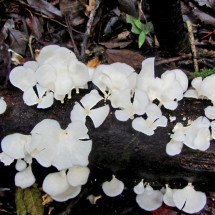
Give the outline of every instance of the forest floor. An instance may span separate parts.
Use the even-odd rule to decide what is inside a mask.
[[[0,88],[6,87],[8,83],[8,76],[11,69],[17,65],[33,59],[41,48],[49,44],[55,44],[66,47],[74,51],[77,57],[90,67],[95,67],[102,63],[124,62],[133,67],[137,72],[140,71],[142,60],[148,57],[156,56],[156,62],[157,70],[159,74],[168,69],[180,68],[192,77],[196,76],[192,53],[184,53],[177,56],[168,56],[160,50],[159,44],[156,39],[153,31],[147,34],[144,42],[141,48],[138,47],[138,35],[131,32],[131,25],[126,20],[126,13],[140,18],[142,23],[151,22],[147,3],[143,3],[144,7],[140,8],[140,1],[108,1],[88,0],[90,1],[44,0],[10,0],[12,1],[0,0]],[[135,200],[135,194],[129,190],[125,190],[120,196],[113,198],[106,197],[98,184],[89,181],[77,198],[61,203],[50,201],[45,203],[45,214],[62,214],[60,215],[72,214],[119,215],[128,214],[139,215],[137,214],[167,215],[186,214],[177,209],[168,207],[164,205],[155,211],[151,212],[146,212],[139,208]],[[194,37],[194,43],[198,58],[197,59],[199,70],[209,70],[215,72],[215,2],[208,0],[181,0],[183,19],[189,19],[192,24],[192,34]],[[15,197],[15,186],[7,187],[3,187],[0,179],[0,214],[16,214]],[[214,193],[208,193],[208,205],[197,215],[210,215],[215,214],[215,202],[213,197]],[[102,197],[97,200],[95,204],[91,204],[87,197],[91,194]]]

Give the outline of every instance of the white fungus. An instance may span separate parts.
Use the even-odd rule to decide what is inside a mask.
[[[104,121],[106,118],[110,110],[109,105],[107,105],[93,109],[92,109],[97,103],[103,99],[104,98],[100,96],[97,90],[92,90],[89,94],[85,95],[80,101],[81,104],[77,103],[74,105],[73,110],[72,110],[70,115],[71,121],[74,121],[79,120],[84,122],[85,123],[87,115],[88,116],[92,119],[92,120],[94,124],[95,128],[99,127]]]
[[[27,188],[28,187],[29,187],[34,184],[36,180],[32,172],[31,165],[28,165],[30,166],[26,168],[21,171],[16,173],[15,178],[15,185],[22,188],[23,189]]]
[[[205,111],[205,116],[209,119],[214,120],[215,118],[215,107],[213,106],[210,106],[206,107],[204,111]]]
[[[138,184],[134,186],[133,191],[137,194],[142,194],[143,193],[145,189],[143,181],[143,178]]]
[[[7,104],[1,96],[0,101],[0,114],[2,114],[6,111],[7,107]]]
[[[67,178],[68,182],[70,185],[75,187],[78,186],[86,184],[89,176],[90,171],[88,167],[76,166],[74,166],[70,168],[69,169],[67,173]]]
[[[163,198],[163,202],[167,205],[171,207],[175,207],[175,204],[173,200],[173,193],[177,190],[175,189],[171,189],[166,183],[166,187],[165,192]]]
[[[191,214],[196,213],[203,209],[206,204],[206,197],[205,193],[198,191],[196,191],[193,187],[191,183],[189,183],[185,188],[176,190],[177,191],[173,192],[173,200],[177,208],[184,211],[184,212],[189,213]]]
[[[120,195],[123,191],[124,187],[124,183],[123,182],[119,180],[113,175],[111,181],[107,181],[102,184],[102,189],[105,194],[110,197],[114,197]]]
[[[153,211],[160,207],[162,204],[163,199],[163,195],[160,190],[155,190],[148,184],[145,189],[145,190],[142,194],[138,194],[136,197],[136,201],[141,208],[147,211]]]

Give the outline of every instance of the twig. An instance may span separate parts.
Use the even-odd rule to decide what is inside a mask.
[[[197,58],[197,52],[196,50],[194,37],[192,29],[192,25],[190,21],[188,19],[186,22],[188,31],[189,33],[189,37],[191,46],[191,50],[193,55],[194,71],[197,72],[199,71],[198,63]]]
[[[83,40],[81,46],[81,57],[83,60],[83,56],[84,57],[87,44],[88,40],[90,36],[93,23],[97,10],[102,0],[95,0],[95,3],[93,8],[90,14],[89,19],[87,23],[85,34],[83,37]]]
[[[75,42],[74,39],[71,26],[70,20],[70,16],[65,16],[65,19],[69,33],[71,39],[73,44],[74,50],[75,53],[78,59],[80,60],[80,55]]]
[[[192,57],[192,54],[190,53],[186,54],[183,54],[185,55],[170,58],[166,59],[163,59],[156,62],[155,65],[158,65],[165,64],[173,62],[178,61]]]

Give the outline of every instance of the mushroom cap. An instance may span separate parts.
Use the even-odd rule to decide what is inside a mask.
[[[213,106],[210,106],[206,107],[204,111],[205,111],[205,114],[208,119],[214,120],[215,118],[215,107]]]
[[[7,103],[5,102],[3,98],[0,98],[0,114],[2,114],[6,111],[7,107]]]
[[[207,77],[202,81],[201,90],[203,95],[207,97],[213,101],[214,100],[215,90],[214,86],[215,80],[215,74],[214,74],[212,75],[211,75]]]
[[[167,184],[166,187],[165,193],[163,197],[163,200],[165,204],[171,207],[175,207],[175,204],[173,200],[173,193],[177,190],[175,189],[171,189]]]
[[[62,194],[67,191],[70,187],[69,183],[68,183],[65,171],[60,171],[62,172],[57,172],[48,174],[45,178],[43,182],[43,183],[42,187],[45,192],[51,196],[58,196]]]
[[[9,76],[11,84],[17,87],[23,91],[27,90],[27,89],[36,85],[37,80],[36,79],[35,73],[32,69],[23,67],[24,66],[17,66],[11,71]]]
[[[31,165],[30,166],[23,170],[17,173],[16,172],[15,179],[15,185],[22,188],[23,189],[27,188],[28,187],[29,187],[34,184],[35,180],[36,180],[32,172]]]
[[[137,194],[142,194],[143,193],[145,189],[144,184],[142,179],[135,187],[134,185],[133,191]]]
[[[136,197],[136,201],[141,208],[147,211],[151,211],[155,210],[161,206],[162,205],[163,197],[163,193],[162,195],[161,191],[155,190],[149,185],[147,185],[144,192],[142,194],[138,194]]]
[[[70,185],[75,187],[78,186],[86,184],[89,176],[90,171],[88,167],[76,166],[74,166],[70,168],[69,169],[67,173],[67,179]]]
[[[172,139],[168,144],[167,142],[166,149],[166,153],[171,156],[176,156],[174,155],[180,154],[183,146],[183,142],[177,141],[176,141]]]
[[[16,163],[15,167],[17,171],[22,171],[27,167],[27,163],[23,160],[22,159],[18,159]]]
[[[107,181],[102,184],[102,189],[105,194],[110,197],[114,197],[120,195],[123,191],[124,187],[124,183],[116,178],[117,177],[113,176],[111,181]]]
[[[13,133],[15,134],[6,135],[8,136],[4,137],[1,143],[2,151],[6,154],[12,158],[17,159],[19,159],[24,158],[27,152],[26,151],[27,146],[31,141],[31,135],[25,135],[18,133]]]
[[[206,204],[206,197],[205,193],[199,191],[195,191],[192,185],[190,184],[188,184],[185,188],[176,190],[173,194],[173,200],[177,208],[184,211],[184,212],[192,214],[192,213],[196,213],[203,209]]]

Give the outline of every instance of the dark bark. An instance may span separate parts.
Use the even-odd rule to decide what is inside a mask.
[[[91,173],[91,178],[97,178],[98,183],[110,179],[112,174],[114,174],[129,186],[133,186],[135,182],[143,177],[146,181],[153,182],[157,185],[163,185],[168,182],[174,184],[178,182],[194,182],[201,190],[215,190],[215,146],[213,142],[207,151],[203,152],[191,150],[184,146],[181,154],[177,156],[171,157],[166,154],[165,149],[166,145],[169,141],[169,135],[176,122],[169,122],[167,128],[158,128],[153,136],[148,136],[134,130],[131,125],[131,120],[125,122],[121,122],[115,119],[113,109],[103,124],[99,128],[95,129],[89,119],[87,125],[89,129],[89,134],[93,141],[93,148],[89,157]],[[8,105],[7,111],[2,115],[0,115],[0,141],[5,136],[12,133],[17,132],[25,134],[29,134],[32,129],[37,123],[46,118],[57,119],[63,128],[66,128],[70,120],[70,112],[75,101],[81,96],[83,96],[83,92],[79,95],[74,95],[72,100],[67,101],[62,106],[59,102],[55,102],[54,106],[47,110],[39,110],[34,107],[29,107],[24,104],[22,98],[22,92],[13,88],[0,91],[0,97],[4,97]],[[174,111],[163,110],[163,114],[169,118],[169,115],[177,117],[177,122],[183,122],[183,117],[193,120],[199,116],[204,114],[204,109],[210,102],[203,100],[185,99],[180,102],[178,109]],[[0,167],[1,173],[0,185],[5,184],[5,180],[4,176],[11,177],[6,182],[13,181],[14,172],[13,167],[4,167],[1,163]],[[41,175],[41,170],[34,170],[37,175]]]
[[[190,49],[188,33],[182,18],[181,9],[179,0],[165,0],[161,1],[153,0],[148,0],[148,2],[150,6],[150,13],[154,28],[156,36],[160,45],[161,50],[165,52],[164,53],[172,55],[178,55],[179,53],[183,53],[189,51]]]

